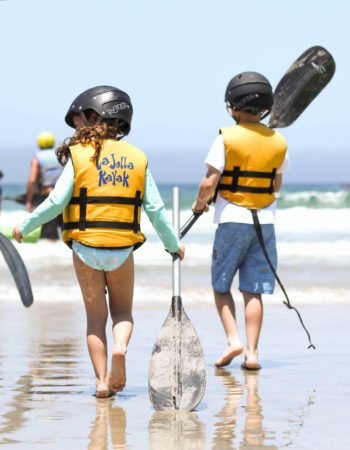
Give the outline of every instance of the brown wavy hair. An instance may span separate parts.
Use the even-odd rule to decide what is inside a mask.
[[[73,136],[65,139],[63,143],[56,150],[57,158],[61,165],[65,165],[69,158],[69,147],[78,144],[82,144],[83,146],[90,145],[94,146],[95,152],[91,159],[93,161],[98,160],[104,140],[107,139],[121,140],[124,136],[123,130],[124,126],[124,122],[117,119],[106,119],[94,125],[84,127],[77,130]]]

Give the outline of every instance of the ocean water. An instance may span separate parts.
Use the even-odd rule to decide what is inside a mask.
[[[278,209],[276,215],[276,230],[279,259],[278,273],[294,303],[314,302],[350,302],[350,186],[331,184],[286,184],[278,195]],[[24,260],[31,278],[36,301],[75,301],[80,299],[80,293],[72,267],[71,252],[62,242],[52,242],[41,240],[34,244],[29,243],[15,244]],[[186,247],[186,257],[182,265],[182,284],[183,296],[190,304],[204,305],[212,302],[210,282],[210,269],[211,251],[215,228],[213,222],[213,207],[209,212],[200,217],[184,239]],[[171,259],[156,234],[146,215],[142,215],[142,228],[147,238],[146,243],[134,254],[136,270],[135,304],[170,302],[171,295]],[[3,200],[1,205],[0,226],[12,226],[22,220],[27,214],[23,206],[11,200]],[[0,258],[0,299],[19,297],[4,260]],[[181,225],[192,215],[190,209],[197,192],[197,185],[180,185],[181,199]],[[170,218],[171,214],[172,185],[158,185]],[[13,197],[24,192],[24,185],[2,185],[3,197]],[[277,287],[275,295],[266,297],[268,302],[276,302],[284,299]],[[237,297],[237,285],[235,281],[233,289]]]

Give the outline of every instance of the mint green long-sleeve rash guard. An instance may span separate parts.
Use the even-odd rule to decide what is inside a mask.
[[[69,202],[73,193],[74,175],[74,168],[71,160],[69,159],[56,183],[55,187],[46,200],[37,207],[19,226],[22,235],[26,235],[38,227],[54,218],[62,212]],[[176,252],[180,246],[180,242],[176,237],[172,226],[167,217],[164,205],[155,182],[149,170],[147,169],[145,180],[145,185],[143,203],[144,209],[149,219],[167,250],[172,253]]]

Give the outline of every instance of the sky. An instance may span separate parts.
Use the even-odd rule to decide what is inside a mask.
[[[132,131],[126,140],[147,152],[151,172],[158,183],[198,183],[205,172],[204,159],[220,127],[233,123],[225,109],[224,94],[228,81],[239,72],[251,70],[264,74],[274,87],[293,62],[308,48],[315,45],[323,45],[333,56],[337,65],[336,73],[329,84],[290,127],[279,130],[286,136],[292,167],[285,176],[286,182],[350,182],[350,156],[348,136],[347,102],[350,98],[350,58],[348,47],[350,40],[350,2],[346,0],[308,0],[304,2],[293,0],[253,0],[247,1],[225,0],[72,0],[0,0],[1,85],[0,118],[0,169],[6,174],[2,183],[26,183],[31,158],[35,151],[38,132],[46,130],[53,132],[59,144],[74,131],[65,124],[64,117],[71,102],[79,93],[95,85],[111,84],[129,93],[134,107]]]

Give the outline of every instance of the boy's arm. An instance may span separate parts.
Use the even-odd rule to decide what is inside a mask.
[[[274,192],[278,192],[281,189],[282,185],[282,174],[290,169],[290,161],[288,149],[284,160],[281,167],[278,169],[275,180],[274,181]]]
[[[208,207],[207,203],[214,193],[221,176],[221,172],[208,164],[208,169],[206,174],[200,183],[198,192],[197,197],[192,207],[193,212],[197,213],[207,211]]]
[[[281,189],[282,185],[282,173],[278,173],[280,174],[276,174],[276,177],[274,183],[274,192],[278,192]]]

